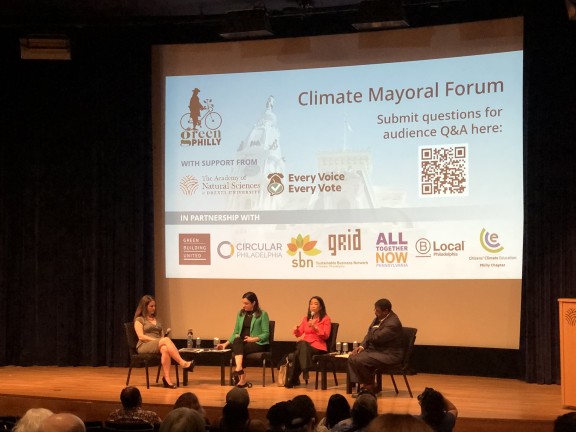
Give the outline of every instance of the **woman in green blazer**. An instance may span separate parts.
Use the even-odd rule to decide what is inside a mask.
[[[246,375],[243,369],[243,357],[249,354],[267,351],[269,343],[269,318],[267,313],[260,308],[257,296],[252,292],[247,292],[242,297],[242,307],[237,316],[233,334],[225,343],[217,345],[217,349],[224,349],[231,345],[235,361],[234,379],[237,386],[243,388],[249,386]]]

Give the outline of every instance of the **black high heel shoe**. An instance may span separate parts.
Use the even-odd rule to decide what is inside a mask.
[[[177,386],[174,384],[169,384],[163,376],[162,380],[164,389],[165,388],[177,389]]]
[[[245,374],[244,370],[240,370],[238,371],[234,371],[233,376],[233,381],[236,386],[236,387],[243,388],[249,388],[253,387],[251,382],[247,382],[244,384],[239,384],[240,378],[240,376]]]
[[[185,363],[189,363],[189,366],[183,366],[182,365],[183,369],[187,369],[191,372],[193,372],[194,368],[194,360],[192,360],[188,362]]]
[[[238,371],[233,371],[233,377],[232,375],[233,383],[234,385],[238,385],[238,384],[240,380],[240,375],[242,375],[244,374],[244,370],[240,370]]]

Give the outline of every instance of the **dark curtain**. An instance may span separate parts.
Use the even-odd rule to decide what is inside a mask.
[[[18,38],[4,37],[2,58],[11,59],[2,71],[0,173],[1,220],[0,275],[0,365],[125,365],[128,356],[122,323],[131,320],[138,300],[143,293],[153,293],[153,245],[150,95],[150,55],[148,46],[123,36],[85,31],[73,36],[72,61],[19,61]]]
[[[524,367],[524,377],[527,382],[546,384],[560,383],[558,298],[576,298],[576,176],[574,166],[576,151],[576,55],[576,22],[568,22],[564,1],[555,1],[545,8],[535,2],[529,2],[525,22],[525,72],[526,92],[525,103],[526,143],[525,166],[525,226],[521,342],[521,356]]]

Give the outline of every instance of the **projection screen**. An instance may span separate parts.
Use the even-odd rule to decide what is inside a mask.
[[[229,338],[243,292],[254,291],[276,324],[276,340],[292,340],[291,329],[303,317],[312,294],[323,297],[332,320],[340,323],[339,339],[349,341],[362,339],[373,313],[373,301],[386,296],[405,325],[419,328],[418,343],[432,345],[519,348],[523,223],[523,84],[522,19],[508,19],[437,27],[317,37],[221,43],[155,46],[153,52],[155,257],[156,291],[161,320],[172,327],[174,336],[183,338],[188,327],[200,338]]]

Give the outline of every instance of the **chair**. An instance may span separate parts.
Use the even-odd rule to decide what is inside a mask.
[[[85,427],[87,432],[101,432],[104,430],[103,423],[102,421],[92,420],[90,421],[84,421]]]
[[[269,347],[268,351],[245,355],[243,359],[244,366],[251,366],[255,367],[262,366],[262,386],[266,387],[266,367],[269,366],[272,378],[272,382],[275,383],[274,371],[274,367],[272,363],[272,346],[274,342],[275,321],[271,320],[269,322]],[[234,382],[232,380],[234,361],[234,356],[231,357],[230,364],[230,382]]]
[[[149,424],[151,423],[141,421],[127,422],[117,422],[105,421],[103,429],[106,432],[154,432],[160,426]]]
[[[312,356],[312,361],[316,372],[315,383],[315,389],[318,390],[318,378],[320,367],[320,358],[324,356],[329,356],[329,353],[332,353],[336,351],[337,336],[339,328],[339,323],[331,322],[331,329],[329,338],[326,341],[326,345],[328,349],[328,354],[320,354]],[[338,386],[338,382],[336,374],[336,370],[334,365],[332,369],[335,385]]]
[[[399,393],[397,385],[395,380],[394,375],[402,375],[411,398],[413,398],[413,396],[409,383],[406,376],[414,373],[410,370],[410,361],[414,347],[416,338],[417,328],[403,327],[402,331],[403,333],[404,350],[404,355],[401,363],[384,367],[379,367],[375,372],[377,393],[378,392],[382,391],[382,375],[386,374],[390,375],[396,394]]]
[[[149,388],[149,366],[158,366],[158,370],[156,380],[158,383],[161,366],[161,353],[144,353],[142,354],[138,353],[136,348],[138,341],[138,337],[134,328],[134,322],[124,322],[125,331],[130,357],[130,362],[128,374],[126,382],[127,387],[129,384],[132,368],[139,368],[144,367],[146,371],[146,380],[148,390]]]
[[[19,419],[19,417],[15,416],[1,416],[0,419],[0,432],[8,432],[12,431],[12,430]]]

